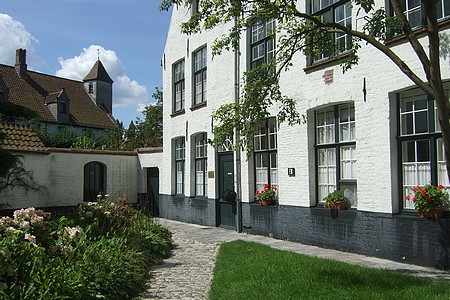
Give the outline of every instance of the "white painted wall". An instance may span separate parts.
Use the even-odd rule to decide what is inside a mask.
[[[397,122],[395,98],[391,96],[396,91],[413,88],[413,83],[387,58],[377,50],[362,43],[359,64],[343,75],[340,65],[327,64],[322,67],[305,71],[307,59],[303,54],[296,55],[290,70],[282,74],[280,82],[282,92],[296,100],[299,112],[308,115],[308,123],[291,127],[281,124],[278,136],[279,184],[279,203],[285,205],[308,206],[316,204],[316,198],[314,134],[314,111],[323,107],[351,101],[355,106],[356,128],[357,188],[358,210],[391,213],[398,212],[398,196],[397,143],[396,138]],[[234,62],[233,53],[225,52],[220,56],[212,58],[210,45],[214,39],[225,33],[231,25],[221,27],[199,34],[188,36],[182,34],[179,27],[182,21],[188,20],[190,12],[184,7],[174,7],[163,59],[164,113],[164,144],[162,174],[163,186],[160,193],[173,194],[174,171],[172,141],[175,137],[186,136],[186,196],[191,196],[189,187],[195,179],[190,177],[190,136],[196,132],[205,131],[211,136],[211,112],[221,104],[233,101],[233,70]],[[191,61],[192,51],[206,44],[208,48],[208,106],[194,111],[190,111],[192,79]],[[185,59],[186,110],[185,114],[172,117],[172,64],[183,58]],[[253,178],[252,155],[247,161],[245,152],[242,156],[242,177],[243,201],[253,201]],[[423,77],[423,70],[409,45],[405,43],[390,46],[393,50],[419,74]],[[244,34],[241,43],[241,73],[246,70],[246,42]],[[449,58],[441,60],[442,77],[450,80]],[[208,157],[208,170],[216,171],[214,150],[209,146]],[[362,28],[363,24],[362,16],[356,17],[356,8],[352,15],[354,28]],[[333,84],[325,84],[323,77],[324,72],[333,70]],[[209,179],[209,198],[215,198],[215,179]],[[296,177],[288,177],[287,168],[296,168]],[[367,96],[365,102],[363,96],[363,78],[366,79]],[[377,1],[377,6],[385,6],[385,1]],[[299,5],[303,5],[304,1],[299,1]]]
[[[26,169],[33,171],[35,180],[45,188],[40,192],[30,192],[26,193],[21,189],[15,189],[5,194],[0,195],[1,202],[5,201],[13,206],[10,208],[30,207],[69,206],[76,205],[83,201],[83,184],[84,168],[85,164],[94,161],[103,163],[107,168],[107,192],[114,198],[121,196],[126,198],[131,202],[136,202],[138,187],[138,172],[142,169],[137,155],[133,153],[123,153],[103,151],[86,151],[56,150],[59,152],[53,151],[49,154],[23,154],[23,164]]]

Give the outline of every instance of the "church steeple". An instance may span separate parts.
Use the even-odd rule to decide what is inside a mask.
[[[83,80],[84,85],[86,90],[95,102],[97,106],[109,113],[112,114],[112,87],[113,81],[107,72],[99,58],[92,68]]]

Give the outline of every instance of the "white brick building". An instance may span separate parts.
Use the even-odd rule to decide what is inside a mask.
[[[223,201],[222,193],[234,183],[233,151],[227,152],[205,144],[205,140],[212,138],[212,112],[222,104],[234,102],[235,55],[232,51],[212,58],[211,46],[214,39],[227,32],[232,24],[190,36],[180,33],[180,25],[191,16],[190,8],[174,7],[163,59],[164,115],[164,138],[163,165],[161,170],[160,211],[161,216],[195,223],[235,228],[236,210],[244,231],[399,260],[445,268],[450,268],[450,238],[447,215],[439,222],[419,219],[412,204],[404,199],[414,185],[430,183],[450,186],[446,174],[441,136],[435,115],[434,102],[420,90],[383,54],[370,46],[364,46],[359,52],[359,64],[343,74],[338,59],[320,57],[313,61],[300,53],[295,56],[293,68],[281,75],[280,84],[283,93],[296,100],[298,111],[307,115],[307,124],[291,126],[282,123],[277,130],[276,118],[269,118],[257,138],[263,143],[252,153],[241,153],[242,216],[236,208],[236,204]],[[240,74],[272,55],[272,41],[263,34],[272,24],[265,23],[250,27],[241,39]],[[343,189],[351,202],[351,209],[334,214],[325,208],[321,199],[334,189]],[[340,1],[320,9],[319,13],[332,13],[337,18],[341,9],[343,21],[350,22],[353,28],[362,27],[361,20],[345,6],[351,2]],[[260,208],[253,195],[264,183],[278,185],[278,204]],[[400,38],[389,47],[398,54],[423,77],[421,66],[406,40]],[[442,32],[448,32],[450,0],[439,2],[445,8],[440,20]],[[448,81],[446,88],[450,89],[449,57],[441,60],[442,77]],[[379,6],[388,5],[383,1],[377,1]],[[294,170],[296,174],[288,174],[288,169]]]

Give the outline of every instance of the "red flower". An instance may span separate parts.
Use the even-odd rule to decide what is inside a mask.
[[[445,187],[445,186],[441,184],[439,185],[438,186],[439,189],[444,189]]]
[[[268,189],[269,187],[269,185],[268,184],[264,184],[264,189]]]
[[[415,195],[413,198],[413,201],[416,201],[417,199]]]
[[[275,191],[277,190],[276,186],[273,186],[272,184],[271,189]]]
[[[428,203],[429,202],[431,201],[431,198],[428,196],[426,196],[425,199]]]
[[[423,189],[419,192],[423,195],[427,193],[428,192],[424,189]]]
[[[410,195],[408,195],[404,198],[407,200],[410,200]]]
[[[258,189],[255,193],[255,195],[258,195],[259,194],[259,190]]]
[[[419,189],[421,188],[419,187],[421,186],[417,185],[413,188],[411,189],[415,192]]]

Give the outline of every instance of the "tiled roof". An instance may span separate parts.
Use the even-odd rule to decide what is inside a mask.
[[[10,150],[32,152],[44,152],[48,150],[43,143],[32,129],[27,125],[22,124],[4,123],[0,123],[0,132],[5,135],[5,139],[2,141],[0,141],[0,148]]]
[[[113,81],[108,74],[106,70],[100,60],[97,60],[96,62],[90,71],[83,80],[86,81],[93,80],[97,80],[110,83],[113,83]]]
[[[35,111],[39,116],[41,121],[52,122],[58,122],[45,104],[45,97],[51,94],[60,92],[64,88],[66,94],[70,102],[70,112],[72,125],[102,128],[110,128],[114,126],[113,118],[95,104],[84,88],[83,82],[63,78],[27,70],[27,77],[23,78],[18,75],[14,67],[0,64],[0,76],[8,91],[8,101],[21,105]]]

